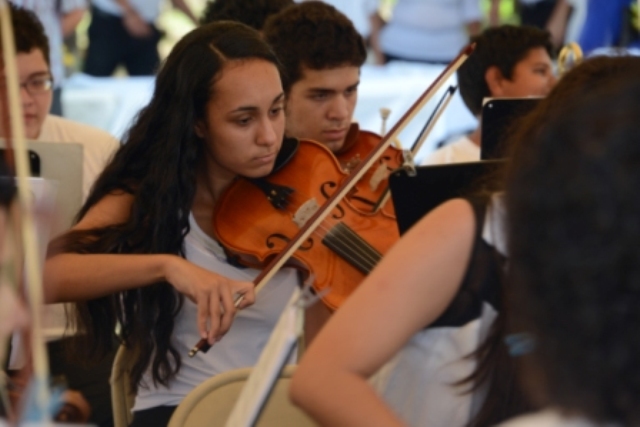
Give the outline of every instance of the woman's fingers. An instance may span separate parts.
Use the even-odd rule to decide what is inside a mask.
[[[205,293],[202,293],[194,299],[197,306],[197,322],[199,331],[202,338],[207,339],[210,344],[212,343],[210,336],[210,328],[208,323],[210,316],[210,309],[209,298],[205,297]]]
[[[255,286],[253,282],[235,282],[234,287],[234,295],[239,295],[234,298],[238,301],[237,306],[238,309],[242,309],[247,307],[255,303]]]
[[[239,305],[240,309],[252,305],[255,300],[255,296],[253,291],[254,285],[250,282],[239,282],[223,279],[218,279],[217,285],[210,289],[207,293],[204,301],[198,301],[198,323],[202,336],[212,345],[230,330],[236,311],[235,303],[232,295],[241,293],[244,297]]]
[[[255,299],[254,283],[250,282],[242,282],[229,279],[195,265],[183,259],[176,257],[170,267],[178,267],[168,269],[167,280],[197,304],[197,326],[201,337],[206,340],[212,345],[224,335],[230,329],[236,310],[236,301],[240,295],[241,297],[237,303],[237,308],[244,308],[254,303]]]
[[[219,304],[221,304],[223,308],[222,313],[222,317],[220,318],[219,329],[216,335],[217,339],[221,338],[229,329],[232,323],[236,310],[232,296],[231,287],[225,286],[221,291]]]

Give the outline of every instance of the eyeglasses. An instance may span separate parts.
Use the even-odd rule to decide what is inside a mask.
[[[34,96],[42,94],[48,92],[52,89],[53,85],[53,81],[51,77],[37,77],[28,80],[24,83],[20,83],[20,87],[25,89],[30,95]]]

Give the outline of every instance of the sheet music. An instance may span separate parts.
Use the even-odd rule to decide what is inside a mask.
[[[257,363],[253,369],[226,423],[226,427],[248,427],[253,426],[266,402],[274,385],[277,380],[282,369],[302,332],[304,306],[299,304],[302,292],[296,288],[278,321]]]

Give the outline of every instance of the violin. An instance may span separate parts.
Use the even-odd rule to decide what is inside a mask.
[[[374,149],[366,155],[354,170],[340,182],[332,182],[319,188],[323,197],[328,197],[321,207],[314,206],[314,200],[310,199],[296,209],[296,213],[304,214],[292,217],[285,211],[285,215],[292,221],[298,220],[298,229],[291,238],[285,236],[283,249],[263,258],[268,263],[253,281],[256,285],[256,294],[260,291],[279,269],[283,267],[298,249],[305,250],[305,246],[310,244],[310,236],[323,222],[329,216],[339,215],[341,210],[339,206],[346,196],[371,168],[380,156],[422,108],[463,63],[474,49],[474,45],[469,45],[447,66],[441,74],[418,98],[411,107]],[[299,185],[298,181],[289,182],[285,185],[265,184],[264,180],[258,180],[255,186],[260,188],[268,202],[279,209],[287,205],[289,199],[295,192],[289,185]],[[298,165],[298,177],[309,176],[308,167],[320,157],[316,149],[316,154],[305,161],[311,163]],[[188,353],[192,357],[200,350],[207,351],[210,347],[206,339],[201,339]],[[244,222],[236,227],[238,239],[257,225],[254,223]],[[244,201],[235,212],[242,211],[255,210],[253,205],[249,207]],[[249,258],[259,259],[255,254],[244,257],[237,253],[238,259]],[[243,199],[245,194],[236,193],[236,197]],[[333,164],[343,173],[337,161]],[[262,244],[266,246],[273,244],[272,240]],[[295,162],[299,152],[290,159]],[[318,188],[311,188],[306,191],[318,191]],[[324,162],[327,169],[330,162]],[[327,153],[327,148],[319,148]],[[304,205],[308,209],[301,209]]]
[[[284,166],[278,169],[266,178],[256,180],[238,179],[231,184],[216,203],[213,219],[214,234],[231,259],[243,265],[261,269],[269,260],[282,251],[312,214],[329,199],[349,175],[330,151],[324,145],[311,141],[285,140],[288,145],[296,144],[295,153]],[[331,291],[323,295],[322,300],[331,310],[337,309],[398,239],[399,233],[395,219],[382,211],[363,214],[352,202],[355,198],[347,196],[336,205],[311,238],[306,239],[287,264],[303,271],[307,278],[312,278],[313,288],[321,295],[328,287]],[[287,188],[285,197],[271,197],[283,188]],[[295,182],[295,188],[289,187]]]
[[[379,157],[373,166],[365,173],[363,177],[346,196],[356,210],[365,215],[375,213],[380,205],[380,200],[388,186],[388,177],[390,173],[403,165],[404,158],[402,150],[393,145],[389,145]],[[349,173],[380,143],[382,137],[372,132],[360,130],[357,124],[353,122],[346,137],[344,147],[335,154],[344,169]],[[395,220],[395,211],[392,203],[385,203],[382,207],[383,215]]]

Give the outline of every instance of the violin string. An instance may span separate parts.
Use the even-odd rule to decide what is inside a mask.
[[[359,259],[361,263],[371,266],[366,270],[369,271],[379,261],[380,255],[378,251],[354,232],[346,236],[342,233],[335,233],[343,235],[335,237],[337,243],[342,243],[342,248],[347,249],[351,247],[352,259]],[[344,224],[344,222],[334,218],[327,217],[315,231],[314,229],[314,234],[318,234],[322,237],[325,236],[339,224]],[[305,196],[304,202],[310,199],[302,194],[299,198],[295,192],[296,196],[291,199],[296,202]],[[296,209],[304,203],[298,203],[298,206],[294,203],[290,203],[287,207]],[[318,231],[324,233],[322,236]]]
[[[330,237],[337,234],[337,238],[333,238],[327,242],[328,246],[340,255],[353,262],[355,267],[368,274],[382,256],[375,249],[366,244],[360,236],[348,227],[339,222],[329,233]],[[370,259],[365,259],[357,253],[358,247],[362,249]],[[375,262],[370,262],[372,258]]]
[[[343,248],[349,247],[353,249],[351,252],[353,254],[352,259],[359,259],[362,264],[371,266],[368,271],[378,262],[380,257],[378,252],[367,242],[363,238],[362,240],[354,238],[355,236],[345,238],[338,236],[334,238],[343,245]],[[289,201],[285,209],[292,214],[296,212],[306,202],[312,198],[308,196],[295,192],[287,197]],[[344,222],[334,218],[328,217],[311,233],[323,238],[338,224]]]
[[[335,255],[345,259],[345,261],[353,264],[355,268],[365,272],[370,272],[380,260],[381,254],[367,242],[340,220],[328,217],[311,233],[322,240],[331,234],[331,239],[342,252]],[[284,209],[292,215],[303,205],[313,197],[304,195],[298,192],[295,192],[287,197],[288,203]],[[253,271],[250,273],[240,269],[236,270],[238,279],[253,282],[259,273],[258,269],[252,267],[248,267]],[[334,229],[341,224],[351,232],[342,232]],[[333,229],[336,233],[331,233]]]

